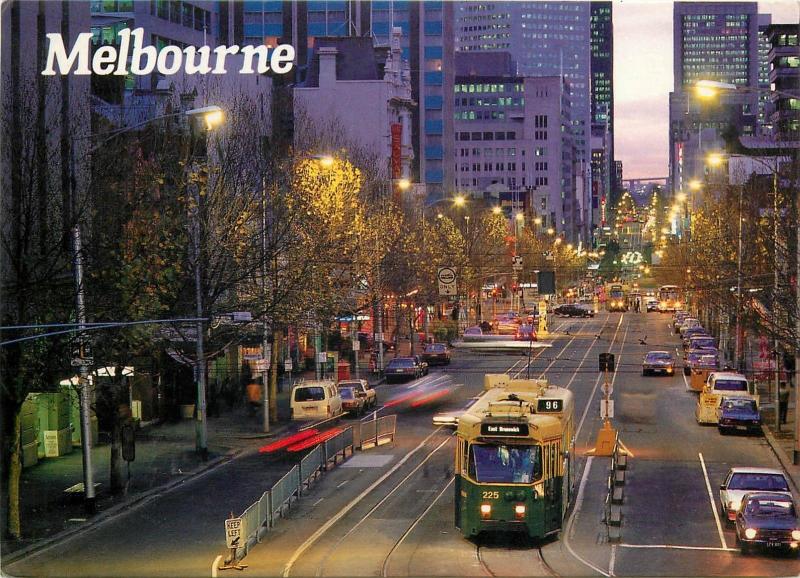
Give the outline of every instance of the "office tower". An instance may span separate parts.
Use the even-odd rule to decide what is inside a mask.
[[[772,47],[768,33],[768,29],[771,24],[771,14],[758,14],[758,20],[759,24],[758,53],[759,64],[758,83],[759,88],[757,122],[758,127],[757,132],[758,136],[771,134],[772,128],[770,117],[772,110],[769,91],[770,87],[770,51]]]
[[[723,91],[714,99],[703,100],[696,95],[693,89],[698,80],[713,80],[745,87],[757,87],[759,82],[759,58],[758,54],[759,20],[756,2],[675,2],[673,24],[674,43],[674,87],[670,97],[670,180],[673,194],[679,191],[689,191],[689,181],[703,179],[705,174],[704,160],[709,151],[722,149],[725,143],[721,135],[734,130],[743,135],[752,135],[757,133],[758,96],[754,91]]]
[[[571,124],[576,150],[576,174],[580,175],[576,182],[576,190],[568,192],[576,197],[582,232],[588,230],[589,216],[591,112],[590,98],[591,86],[591,42],[590,38],[591,16],[590,2],[457,2],[456,33],[456,50],[466,53],[508,51],[517,65],[517,73],[522,76],[563,76],[570,84]]]
[[[599,225],[599,207],[601,202],[609,199],[613,206],[616,202],[611,185],[614,166],[614,103],[613,80],[613,9],[611,1],[592,1],[591,6],[591,87],[592,179],[591,197],[586,201],[591,208],[591,219],[588,225],[589,230]]]
[[[474,195],[509,193],[522,199],[527,211],[535,217],[542,217],[542,227],[553,227],[572,242],[579,238],[577,207],[573,194],[574,188],[573,159],[573,138],[570,131],[561,130],[570,123],[568,83],[558,76],[546,77],[528,77],[515,74],[510,54],[494,53],[457,53],[454,92],[455,114],[455,144],[456,188]]]
[[[798,24],[773,24],[768,27],[766,31],[771,48],[769,54],[770,69],[769,78],[773,91],[769,94],[773,111],[769,120],[772,127],[772,136],[778,140],[785,141],[800,141],[800,77],[800,49],[798,45]]]
[[[401,44],[403,57],[410,61],[412,96],[417,105],[413,113],[411,126],[414,157],[412,165],[412,180],[424,184],[429,197],[440,197],[450,192],[445,184],[453,182],[452,166],[443,159],[452,157],[452,131],[453,41],[453,3],[441,0],[421,2],[403,0],[353,1],[338,0],[299,2],[268,1],[243,3],[226,0],[220,2],[220,39],[229,44],[289,43],[297,48],[297,81],[302,82],[312,58],[316,38],[340,36],[373,36],[379,45],[389,45],[392,27],[402,28]]]

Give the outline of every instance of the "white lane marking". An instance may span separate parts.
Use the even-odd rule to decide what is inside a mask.
[[[612,543],[609,564],[609,576],[615,576],[614,567],[615,569],[616,553],[616,545]]]
[[[423,512],[407,530],[385,558],[382,570],[382,576],[388,576],[388,563],[392,554],[405,540],[428,513],[444,493],[454,482],[455,476],[453,476],[447,484],[442,489],[427,508]],[[435,490],[424,490],[427,491],[437,491]]]
[[[664,544],[659,545],[649,544],[627,544],[621,543],[618,547],[641,549],[667,549],[688,550],[709,551],[713,551],[736,552],[737,550],[733,548],[728,548],[693,546],[674,545]]]
[[[603,377],[603,374],[599,374],[597,378],[594,386],[587,401],[586,405],[577,429],[574,436],[575,440],[578,440],[589,409],[592,405],[592,401],[598,388],[598,386]],[[621,325],[624,314],[621,315],[611,343],[609,349],[613,348],[615,342]],[[613,384],[617,374],[618,367],[615,367],[615,371],[613,374],[611,383]],[[626,325],[626,329],[623,338],[623,345],[628,331],[629,325]]]
[[[547,367],[542,372],[539,377],[539,379],[543,379],[546,373],[575,339],[578,335],[574,335],[564,346]],[[514,377],[514,379],[517,379],[521,373],[529,369],[530,364],[537,360],[544,351],[544,349],[542,349],[537,352],[537,356],[527,362],[524,367],[520,369]],[[567,323],[564,321],[554,332],[562,327]]]
[[[222,555],[218,555],[214,560],[211,567],[211,578],[217,578],[218,574],[218,565],[221,559],[222,559]]]
[[[577,512],[580,508],[583,500],[583,496],[594,456],[589,456],[586,463],[576,499],[575,506],[570,515],[567,525],[567,529],[564,533],[564,544],[572,556],[593,570],[604,576],[609,577],[609,573],[604,571],[583,558],[575,552],[570,543],[570,534],[574,518]]]
[[[325,499],[323,498],[319,498],[312,506],[312,508],[317,506],[319,504]]]
[[[417,446],[382,476],[333,516],[322,526],[315,532],[299,547],[295,551],[285,566],[282,575],[288,577],[292,567],[302,554],[310,547],[336,523],[390,476],[406,463],[409,459],[427,443],[427,441],[440,431],[443,427],[438,427]],[[448,442],[449,437],[429,455],[430,456]],[[399,483],[396,488],[400,487]]]
[[[565,389],[570,389],[572,384],[579,373],[582,366],[588,356],[589,352],[591,351],[594,346],[594,342],[586,351],[580,363],[567,384],[565,385]],[[600,332],[601,333],[606,324],[607,320],[605,321],[601,327]]]
[[[686,391],[691,391],[691,388],[689,382],[687,381],[685,373],[682,372],[683,379],[686,386]]]
[[[701,464],[712,511],[722,546],[723,550],[728,548],[720,521],[708,474],[702,453],[698,453]]]
[[[345,480],[336,486],[337,490],[338,489],[342,487],[349,482],[349,480]]]

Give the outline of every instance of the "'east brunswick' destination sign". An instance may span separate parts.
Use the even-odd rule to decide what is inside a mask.
[[[525,437],[529,435],[529,431],[528,424],[524,423],[481,423],[481,436],[508,437]]]

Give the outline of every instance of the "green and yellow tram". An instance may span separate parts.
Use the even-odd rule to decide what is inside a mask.
[[[455,524],[467,538],[483,532],[504,531],[521,531],[533,538],[540,538],[559,531],[571,498],[573,484],[571,462],[573,451],[573,395],[569,390],[548,384],[546,380],[512,379],[508,374],[486,374],[484,380],[484,394],[458,419],[455,465]]]

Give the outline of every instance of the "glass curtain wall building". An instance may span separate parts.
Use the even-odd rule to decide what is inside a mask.
[[[453,88],[453,3],[440,0],[413,1],[403,0],[378,0],[370,2],[363,0],[338,0],[295,2],[284,2],[277,0],[239,2],[222,1],[220,9],[220,36],[229,42],[244,45],[290,43],[297,48],[297,81],[303,81],[314,48],[315,38],[341,36],[372,36],[378,44],[388,45],[392,27],[402,28],[402,54],[410,63],[413,99],[417,103],[412,120],[412,140],[414,151],[413,180],[426,185],[427,196],[439,197],[447,193],[445,183],[453,183],[453,168],[443,160],[452,156],[452,103],[450,98]]]

